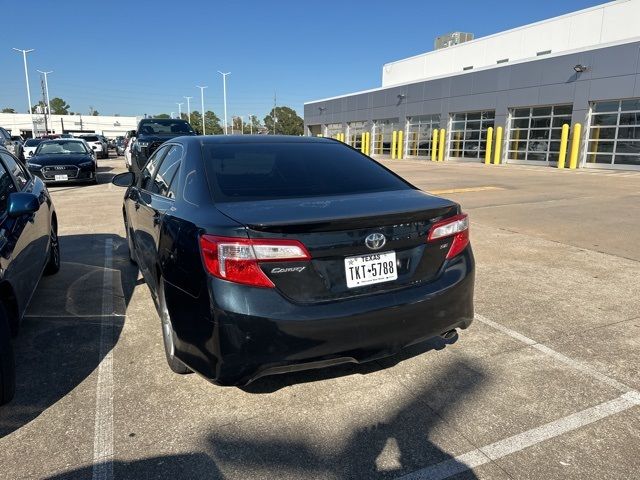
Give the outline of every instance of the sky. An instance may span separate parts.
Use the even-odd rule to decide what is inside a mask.
[[[473,32],[476,38],[602,3],[588,0],[545,0],[510,2],[491,0],[458,0],[451,2],[407,0],[401,3],[375,0],[359,1],[351,0],[311,2],[283,0],[261,1],[167,1],[31,0],[26,8],[6,17],[0,30],[0,108],[11,107],[20,112],[28,111],[22,55],[11,48],[36,49],[27,56],[33,105],[41,98],[38,70],[53,70],[48,79],[50,98],[61,97],[69,103],[73,112],[88,113],[91,107],[104,115],[139,115],[178,112],[177,102],[183,102],[182,111],[186,112],[186,96],[192,96],[191,110],[200,110],[200,91],[195,85],[205,85],[205,110],[212,110],[222,119],[223,113],[222,77],[217,71],[232,72],[227,78],[228,116],[253,114],[262,119],[273,106],[275,92],[278,106],[290,106],[302,116],[304,102],[381,86],[382,64],[432,50],[434,37],[452,31]],[[8,10],[20,8],[13,1]]]

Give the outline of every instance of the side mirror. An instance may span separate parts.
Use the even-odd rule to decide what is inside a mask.
[[[38,197],[32,193],[18,192],[9,193],[7,204],[7,215],[14,218],[27,214],[32,214],[39,210],[40,204]]]
[[[134,184],[135,179],[135,175],[131,172],[126,172],[114,176],[112,180],[113,184],[120,187],[129,187]]]

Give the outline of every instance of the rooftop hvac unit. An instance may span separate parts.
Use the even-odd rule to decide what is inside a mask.
[[[452,32],[436,37],[434,44],[434,49],[436,50],[444,48],[466,42],[474,39],[474,33],[456,32]]]

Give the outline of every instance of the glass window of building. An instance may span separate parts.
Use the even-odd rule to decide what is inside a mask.
[[[566,124],[571,125],[572,104],[558,105],[515,108],[510,110],[511,118],[508,148],[508,160],[514,160],[545,162],[556,162],[559,155],[562,125]]]
[[[339,134],[340,134],[344,133],[344,129],[342,124],[340,123],[335,123],[331,124],[326,125],[326,136],[330,138],[338,139]]]
[[[640,166],[640,99],[623,100],[596,102],[592,104],[586,160],[587,164],[632,165]]]
[[[348,125],[348,138],[346,142],[347,143],[354,148],[360,150],[362,143],[362,135],[366,130],[366,122],[350,122]]]
[[[412,117],[409,124],[408,130],[406,156],[414,157],[430,157],[432,150],[433,130],[439,128],[440,122],[440,114],[427,115]]]
[[[372,154],[377,155],[391,155],[392,137],[394,130],[402,129],[398,118],[392,118],[390,119],[382,119],[374,120],[372,135]]]
[[[451,115],[451,122],[449,142],[449,157],[477,159],[484,159],[486,148],[486,137],[487,129],[494,126],[495,111],[483,111],[456,113]]]

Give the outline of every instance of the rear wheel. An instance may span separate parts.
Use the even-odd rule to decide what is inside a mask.
[[[187,366],[175,357],[175,335],[166,303],[164,291],[164,283],[162,279],[158,283],[158,308],[162,326],[163,341],[167,363],[172,371],[179,374],[187,374],[192,372]]]
[[[13,398],[15,391],[15,366],[8,317],[2,304],[0,302],[0,405],[7,403]]]
[[[54,274],[58,272],[60,268],[60,257],[59,240],[57,234],[57,229],[56,224],[52,222],[51,230],[50,235],[50,245],[49,258],[46,266],[44,272],[45,275],[50,275]]]

